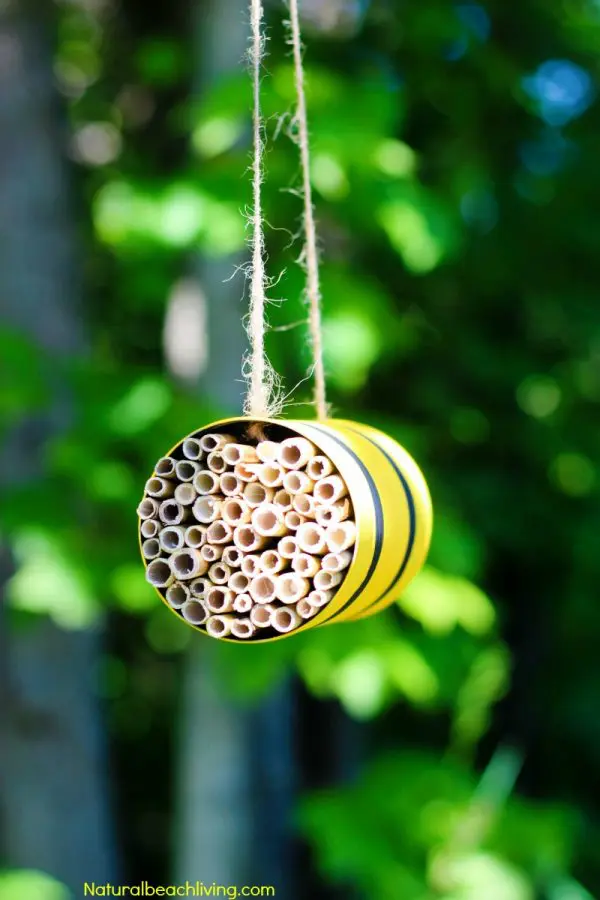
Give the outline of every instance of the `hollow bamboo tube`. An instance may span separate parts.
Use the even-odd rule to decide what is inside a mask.
[[[341,553],[356,543],[357,530],[356,525],[351,519],[346,521],[329,526],[325,533],[326,540],[328,548],[331,553]]]
[[[155,467],[155,475],[162,478],[175,478],[175,469],[176,461],[170,457],[164,457],[159,459]]]
[[[317,614],[317,607],[312,606],[306,598],[302,598],[296,605],[295,609],[301,619],[306,620],[310,619]]]
[[[289,494],[312,493],[315,485],[315,481],[309,478],[305,471],[288,471],[284,477],[283,482],[283,487]]]
[[[210,470],[203,469],[196,474],[193,480],[193,485],[198,494],[203,496],[218,493],[220,488],[220,476],[214,472]]]
[[[318,480],[315,484],[313,494],[318,505],[328,505],[334,503],[339,500],[347,494],[347,487],[339,475],[332,475]]]
[[[146,539],[142,546],[142,552],[145,559],[150,560],[155,559],[161,555],[161,545],[158,539],[154,538]]]
[[[292,437],[284,440],[279,446],[278,462],[287,469],[300,469],[305,467],[310,459],[314,457],[318,452],[316,447],[311,442],[304,438],[300,437]]]
[[[188,438],[183,441],[182,450],[184,457],[189,460],[196,461],[201,459],[202,453],[200,442],[195,438]]]
[[[250,612],[250,621],[258,628],[265,628],[271,625],[272,616],[276,609],[275,605],[269,604],[268,604],[254,606]]]
[[[205,453],[209,453],[220,450],[230,443],[234,443],[236,439],[232,436],[227,434],[210,433],[203,436],[200,440],[200,447]]]
[[[208,569],[209,563],[204,560],[197,549],[187,548],[173,554],[169,560],[170,567],[175,577],[179,580],[191,580],[206,573]]]
[[[315,481],[334,473],[334,466],[330,459],[323,455],[316,455],[307,463],[306,472],[309,478]]]
[[[342,572],[332,572],[321,569],[314,577],[313,581],[315,590],[322,591],[328,591],[336,587],[342,582],[344,576]]]
[[[298,545],[295,536],[285,536],[277,543],[277,552],[285,559],[293,559],[298,552]]]
[[[196,489],[188,482],[180,484],[175,488],[174,497],[177,502],[184,506],[191,506],[195,501],[198,495]]]
[[[286,573],[278,577],[277,584],[277,597],[283,604],[295,604],[309,593],[311,586],[309,579],[301,577],[294,573]]]
[[[192,548],[198,549],[205,543],[207,526],[195,524],[188,527],[185,531],[185,541],[186,545]]]
[[[233,466],[240,462],[251,463],[258,463],[258,458],[255,447],[248,445],[236,443],[231,443],[222,448],[221,452],[228,465]]]
[[[292,507],[292,498],[289,492],[284,489],[276,491],[273,501],[273,504],[278,507],[283,513],[290,511]]]
[[[256,450],[258,458],[261,462],[269,462],[276,461],[279,453],[279,443],[272,441],[266,440],[258,443]]]
[[[153,476],[146,482],[145,491],[149,496],[158,499],[166,499],[172,496],[174,492],[174,484],[170,481],[166,479]]]
[[[181,526],[167,526],[162,531],[159,538],[162,549],[168,553],[170,553],[183,549],[185,542],[185,529]]]
[[[275,574],[279,572],[287,566],[288,560],[284,559],[281,554],[274,550],[267,550],[262,553],[260,559],[260,564],[263,572],[270,574]]]
[[[249,594],[237,594],[233,603],[233,610],[239,614],[245,614],[250,612],[254,606],[253,600]]]
[[[233,609],[233,604],[235,597],[234,593],[225,586],[213,586],[205,593],[205,604],[210,611],[217,614],[231,612]]]
[[[256,630],[255,626],[246,618],[235,618],[231,625],[231,634],[235,637],[241,640],[246,640],[251,638],[254,634]]]
[[[257,533],[265,537],[279,537],[285,534],[286,530],[283,518],[283,514],[275,504],[263,504],[262,506],[254,510],[251,517],[252,525]]]
[[[313,495],[309,494],[298,494],[293,495],[292,504],[294,511],[306,518],[314,519],[316,504]]]
[[[190,582],[190,592],[193,598],[204,598],[205,595],[208,589],[212,586],[209,580],[205,578],[196,578]]]
[[[231,568],[220,561],[210,566],[208,573],[208,577],[213,584],[220,585],[226,584],[231,576]]]
[[[233,538],[235,544],[239,549],[245,553],[251,553],[263,549],[268,541],[268,538],[259,534],[251,524],[245,524],[235,528]]]
[[[285,513],[284,518],[284,522],[288,530],[292,531],[296,531],[300,526],[306,522],[306,519],[294,510],[289,510],[291,511]]]
[[[318,609],[319,609],[327,605],[333,597],[334,591],[313,590],[313,591],[309,593],[306,599],[313,606]]]
[[[225,472],[220,477],[220,491],[226,496],[233,497],[240,496],[243,491],[243,483],[235,473],[231,472]]]
[[[224,521],[234,528],[244,524],[248,524],[251,520],[251,510],[244,500],[236,498],[229,498],[223,502],[221,509],[221,516]]]
[[[178,479],[183,482],[192,482],[197,474],[201,471],[201,466],[199,462],[185,459],[176,463],[176,474]]]
[[[317,525],[313,523],[304,523],[296,532],[296,539],[300,551],[312,554],[321,555],[327,553],[327,547],[325,531]]]
[[[248,555],[242,556],[241,567],[241,571],[250,578],[253,578],[260,574],[261,570],[260,563],[260,558],[258,555],[250,554]]]
[[[211,495],[207,496],[202,496],[198,497],[193,506],[192,510],[195,517],[200,523],[209,524],[215,521],[219,516],[223,499],[222,495]]]
[[[158,514],[159,504],[155,499],[146,496],[139,504],[137,508],[137,514],[141,520],[145,520],[153,518]]]
[[[228,587],[236,594],[246,594],[249,590],[251,578],[240,571],[232,573],[228,581]]]
[[[193,625],[199,626],[205,624],[208,617],[208,612],[206,606],[202,601],[189,599],[181,608],[181,614],[186,621]]]
[[[223,638],[228,636],[231,632],[231,627],[235,617],[231,615],[213,615],[206,621],[206,630],[208,635],[215,638]]]
[[[272,602],[277,596],[277,578],[263,573],[253,579],[250,583],[249,592],[255,603],[264,604]]]
[[[174,500],[166,500],[159,506],[159,516],[162,522],[166,525],[179,525],[185,520],[187,513],[187,509],[179,503]]]
[[[234,465],[234,473],[241,482],[246,483],[255,483],[258,479],[258,464],[254,463],[241,462]]]
[[[160,533],[161,526],[157,519],[152,518],[150,519],[145,519],[141,522],[140,531],[143,538],[147,539],[155,537]]]
[[[337,573],[348,568],[352,560],[353,555],[351,551],[347,551],[339,552],[329,553],[322,558],[322,567],[325,571]]]
[[[170,586],[174,582],[174,577],[172,573],[168,562],[163,559],[155,559],[150,562],[146,570],[146,580],[155,587],[162,588]]]
[[[350,514],[350,504],[348,498],[344,498],[336,502],[327,506],[317,506],[315,510],[315,518],[318,524],[322,527],[327,527],[347,519]]]
[[[293,570],[299,575],[303,577],[310,578],[314,577],[321,567],[321,562],[320,558],[307,553],[299,553],[293,557],[291,565]]]
[[[207,458],[207,465],[209,470],[219,475],[226,471],[228,465],[220,452],[210,452]]]
[[[190,597],[190,593],[187,587],[182,584],[176,583],[166,589],[166,600],[171,607],[175,609],[181,609]]]
[[[279,463],[274,462],[260,464],[257,468],[258,481],[266,487],[271,488],[281,487],[283,483],[284,469]]]
[[[280,633],[287,633],[298,627],[302,621],[295,609],[289,608],[283,608],[277,609],[273,615],[271,623],[273,628]]]
[[[260,504],[271,502],[275,494],[275,490],[267,487],[260,483],[248,483],[244,489],[243,494],[244,499],[248,505],[252,508],[258,507]]]
[[[228,545],[223,552],[222,561],[226,564],[233,568],[238,568],[241,566],[242,558],[242,554],[238,547]]]
[[[229,544],[233,539],[233,528],[226,521],[218,520],[210,524],[208,527],[206,535],[207,542],[218,545],[221,544]]]
[[[204,559],[211,564],[220,560],[223,554],[223,546],[204,543],[200,549],[200,553],[203,559]]]

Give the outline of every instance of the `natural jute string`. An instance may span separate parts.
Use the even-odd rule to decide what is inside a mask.
[[[250,308],[247,328],[250,344],[250,353],[244,364],[248,387],[244,408],[245,415],[258,418],[276,416],[281,410],[281,402],[277,386],[278,379],[267,358],[265,348],[265,335],[266,281],[264,228],[262,203],[263,156],[264,152],[263,127],[260,99],[260,81],[264,44],[262,29],[264,12],[261,0],[250,0],[251,36],[250,56],[252,68],[254,104],[253,115],[253,205],[251,217],[252,237],[251,241],[252,253]],[[300,27],[297,0],[289,0],[291,41],[293,52],[297,101],[294,123],[297,129],[303,185],[305,246],[303,255],[306,267],[307,284],[306,289],[309,308],[309,329],[313,360],[313,371],[315,383],[314,398],[318,419],[326,419],[328,414],[323,356],[320,279],[316,232],[310,177],[310,155]]]

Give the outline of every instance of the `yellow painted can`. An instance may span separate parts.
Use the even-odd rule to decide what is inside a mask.
[[[347,486],[354,511],[357,533],[354,556],[343,582],[331,601],[320,613],[290,633],[244,642],[253,644],[282,639],[321,625],[358,619],[375,614],[392,603],[423,566],[430,546],[433,516],[431,500],[424,476],[411,456],[393,439],[372,427],[350,421],[334,419],[323,421],[277,420],[252,420],[245,418],[233,418],[211,423],[188,436],[197,436],[214,431],[227,431],[242,440],[257,426],[268,439],[279,440],[295,435],[307,438],[331,459]],[[156,589],[167,608],[185,622],[169,605],[162,590]],[[168,454],[176,454],[184,438]],[[202,626],[189,625],[202,632]]]

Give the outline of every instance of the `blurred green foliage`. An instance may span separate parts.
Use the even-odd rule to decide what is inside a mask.
[[[373,725],[372,761],[356,784],[306,798],[297,817],[324,873],[335,882],[357,885],[368,899],[389,900],[584,900],[600,889],[597,843],[598,798],[589,790],[600,760],[600,634],[599,453],[600,351],[598,169],[600,8],[594,0],[542,4],[369,3],[363,27],[349,39],[317,27],[308,43],[307,72],[313,151],[312,170],[323,253],[324,337],[331,395],[336,411],[385,429],[416,455],[431,483],[437,523],[429,565],[390,612],[359,623],[322,629],[271,646],[246,648],[209,646],[232,690],[252,702],[293,667],[317,698],[337,698],[350,715]],[[148,20],[130,53],[126,25],[101,13],[102,5],[69,3],[60,6],[56,74],[68,108],[78,186],[85,201],[83,228],[91,353],[66,369],[75,397],[75,425],[46,449],[46,478],[32,487],[15,486],[3,504],[1,523],[20,564],[8,594],[13,610],[49,614],[64,628],[82,627],[106,605],[124,620],[139,618],[149,654],[164,656],[171,672],[193,636],[161,607],[143,577],[135,536],[135,507],[152,463],[181,436],[224,412],[165,373],[161,345],[162,324],[173,285],[195,251],[216,258],[244,250],[249,84],[244,72],[222,79],[199,99],[188,95],[193,48],[183,34],[161,38]],[[300,219],[297,150],[290,139],[293,75],[275,9],[264,97],[270,139],[266,191],[270,270],[275,279],[268,351],[289,386],[302,382],[308,365],[305,329],[288,327],[304,317],[297,231]],[[0,412],[6,427],[45,408],[47,363],[23,336],[4,328],[0,334]],[[153,718],[153,663],[132,659],[130,671],[110,655],[99,675],[99,690],[112,706],[117,740],[141,741]],[[0,875],[0,898],[19,897],[25,874]],[[175,678],[161,683],[168,702],[175,696]],[[523,750],[495,750],[506,735]],[[523,763],[523,798],[512,792]],[[310,388],[302,383],[293,400],[307,400]]]

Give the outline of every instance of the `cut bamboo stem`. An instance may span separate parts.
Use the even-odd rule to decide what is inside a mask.
[[[303,471],[288,471],[284,477],[283,482],[284,489],[290,494],[312,493],[314,488],[315,482]]]
[[[235,473],[229,472],[225,472],[220,477],[220,482],[221,492],[225,495],[231,497],[241,496],[243,489],[243,483]]]
[[[314,577],[313,581],[315,590],[320,591],[328,591],[340,584],[344,576],[342,572],[337,572],[335,573],[321,569]]]
[[[264,573],[251,580],[249,592],[255,603],[264,604],[272,602],[277,597],[277,579]]]
[[[280,537],[286,533],[286,528],[283,519],[283,514],[279,508],[274,504],[263,504],[262,506],[254,510],[251,517],[252,525],[258,534],[265,537]]]
[[[245,640],[252,638],[256,630],[255,626],[246,618],[235,618],[231,625],[231,634],[238,639]]]
[[[317,503],[323,505],[329,505],[334,503],[347,495],[347,487],[339,475],[332,475],[318,480],[315,484],[314,489],[314,496]]]
[[[294,558],[298,552],[298,544],[296,538],[293,536],[285,536],[277,543],[277,551],[283,558],[289,560]]]
[[[210,524],[207,530],[206,537],[209,543],[218,545],[230,543],[233,539],[233,528],[226,521],[218,520]]]
[[[231,443],[222,448],[221,452],[228,465],[233,466],[241,462],[248,463],[257,463],[259,462],[255,447],[248,445],[235,443]]]
[[[175,478],[175,460],[170,457],[164,457],[158,461],[155,467],[155,475],[162,478]]]
[[[233,610],[239,614],[243,614],[250,613],[254,606],[253,600],[249,594],[237,594],[233,603]]]
[[[172,573],[168,562],[163,559],[155,559],[150,562],[146,570],[146,580],[155,587],[162,588],[170,586],[174,582],[174,577]]]
[[[326,539],[328,548],[331,553],[341,553],[347,550],[356,543],[357,530],[356,525],[351,519],[346,521],[330,526],[326,531]]]
[[[145,497],[138,506],[137,511],[138,517],[144,520],[153,518],[158,514],[159,504],[155,499],[149,497]]]
[[[179,480],[183,482],[192,482],[197,474],[201,471],[200,462],[188,460],[178,461],[176,465],[176,473]]]
[[[246,483],[255,483],[258,479],[258,464],[254,463],[240,462],[235,465],[234,469],[234,473],[241,482]]]
[[[326,534],[324,530],[314,523],[304,523],[296,532],[296,538],[299,549],[305,553],[321,555],[327,552]]]
[[[161,545],[158,539],[152,538],[144,541],[142,547],[142,551],[144,558],[150,560],[155,559],[161,555]]]
[[[317,607],[313,606],[309,603],[308,599],[304,598],[297,602],[295,609],[301,619],[306,620],[310,619],[316,615],[318,610]]]
[[[231,576],[231,568],[220,561],[210,566],[208,573],[208,577],[213,584],[219,585],[223,585],[227,583]]]
[[[284,559],[281,554],[274,550],[267,550],[262,553],[260,559],[260,564],[263,572],[273,575],[276,574],[285,568],[288,564],[288,560]]]
[[[213,471],[204,469],[198,472],[195,476],[193,481],[193,485],[198,494],[202,496],[213,494],[219,492],[220,484],[220,476]]]
[[[205,453],[209,453],[223,449],[227,444],[236,442],[233,436],[225,434],[210,433],[203,436],[200,440],[200,447]]]
[[[162,531],[159,538],[161,547],[169,554],[182,549],[185,543],[185,529],[181,526],[167,526]]]
[[[185,520],[187,513],[187,509],[182,505],[174,500],[166,500],[159,506],[159,516],[162,522],[166,525],[179,525]]]
[[[292,498],[289,492],[284,489],[280,489],[274,494],[273,504],[278,507],[283,513],[290,511],[292,507]]]
[[[253,553],[263,549],[268,542],[268,538],[259,534],[253,526],[249,524],[245,524],[235,528],[233,538],[235,544],[239,549],[245,553]]]
[[[266,440],[258,443],[256,450],[258,458],[261,462],[270,462],[277,461],[279,450],[279,443],[272,441]]]
[[[271,488],[281,487],[283,483],[283,479],[285,471],[279,463],[275,462],[263,463],[257,467],[257,474],[259,482],[266,487]]]
[[[171,607],[175,609],[181,609],[190,597],[190,593],[187,587],[182,584],[175,583],[166,589],[166,600]]]
[[[196,461],[201,459],[202,453],[200,442],[194,438],[188,438],[183,441],[182,448],[183,455],[189,460]]]
[[[233,609],[233,604],[235,597],[234,593],[225,587],[217,586],[213,586],[205,593],[205,603],[209,611],[217,614],[231,612]]]
[[[207,465],[209,470],[219,475],[223,473],[227,470],[227,463],[220,452],[215,451],[210,453],[207,458]]]
[[[322,568],[326,571],[336,573],[347,569],[351,562],[353,556],[352,552],[345,550],[347,551],[329,553],[322,558]]]
[[[208,635],[215,638],[223,638],[228,636],[231,632],[231,628],[234,618],[232,615],[213,615],[207,620],[206,629]]]
[[[321,559],[310,554],[302,552],[294,556],[291,564],[294,571],[299,575],[306,578],[312,578],[321,568]]]
[[[211,564],[220,560],[223,554],[223,546],[219,545],[213,545],[205,542],[200,549],[200,553],[203,559],[204,559]]]
[[[191,506],[195,501],[198,495],[194,487],[189,483],[178,484],[174,491],[174,497],[177,502],[184,506]]]
[[[265,487],[262,483],[248,483],[244,489],[243,493],[244,499],[251,508],[259,507],[261,504],[271,502],[275,493],[274,489]]]
[[[246,594],[249,590],[251,578],[240,571],[236,571],[229,577],[228,586],[235,594]]]
[[[224,550],[222,558],[223,562],[233,568],[240,568],[243,556],[239,548],[229,545]]]
[[[229,498],[223,502],[221,509],[222,519],[231,526],[235,528],[240,525],[249,523],[251,520],[251,509],[244,500],[235,498]]]
[[[292,504],[294,511],[306,518],[314,519],[315,515],[316,504],[313,495],[309,494],[298,494],[293,495]]]
[[[208,612],[204,603],[198,600],[193,600],[189,599],[181,608],[181,613],[184,619],[192,625],[199,626],[206,623],[208,616]]]
[[[287,633],[298,627],[302,621],[295,609],[287,608],[281,608],[276,610],[272,616],[271,623],[273,628],[280,633]]]
[[[174,492],[174,484],[170,481],[166,479],[153,476],[146,482],[145,491],[149,496],[158,499],[165,499],[172,496]]]
[[[318,524],[324,527],[343,521],[350,515],[350,504],[348,498],[344,498],[336,502],[327,506],[318,506],[315,511],[315,517]]]
[[[205,543],[207,526],[197,525],[188,526],[185,532],[185,541],[186,545],[192,548],[198,549]]]
[[[309,593],[311,586],[309,579],[301,577],[294,573],[287,573],[280,576],[277,581],[277,596],[280,601],[285,604],[295,604]]]
[[[169,563],[175,577],[179,580],[191,580],[206,573],[210,564],[203,559],[200,553],[197,549],[187,548],[173,554],[170,558]]]
[[[159,534],[161,527],[157,519],[152,518],[148,519],[144,519],[141,523],[140,530],[142,537],[146,539],[155,537]]]
[[[192,597],[203,599],[207,591],[212,586],[209,580],[205,578],[196,578],[190,582],[190,590]]]
[[[278,462],[287,469],[298,469],[305,468],[309,460],[315,456],[318,452],[316,448],[311,442],[304,438],[298,437],[292,437],[283,441],[279,446]]]
[[[314,482],[334,473],[334,467],[332,462],[325,456],[321,455],[317,455],[309,461],[306,467],[306,473]]]
[[[334,593],[333,591],[314,590],[309,593],[306,599],[313,606],[318,609],[327,605],[331,600]]]
[[[284,518],[284,522],[288,530],[292,531],[296,531],[300,526],[306,522],[306,519],[294,510],[291,510],[285,514]]]
[[[261,570],[260,562],[260,558],[258,555],[251,554],[243,556],[242,555],[241,570],[248,578],[253,578],[260,574]]]
[[[272,617],[277,608],[271,604],[253,606],[250,612],[250,621],[258,628],[265,628],[271,626]]]
[[[213,522],[219,517],[223,499],[222,495],[210,495],[208,496],[202,496],[198,497],[193,506],[193,514],[200,523],[209,524]]]

